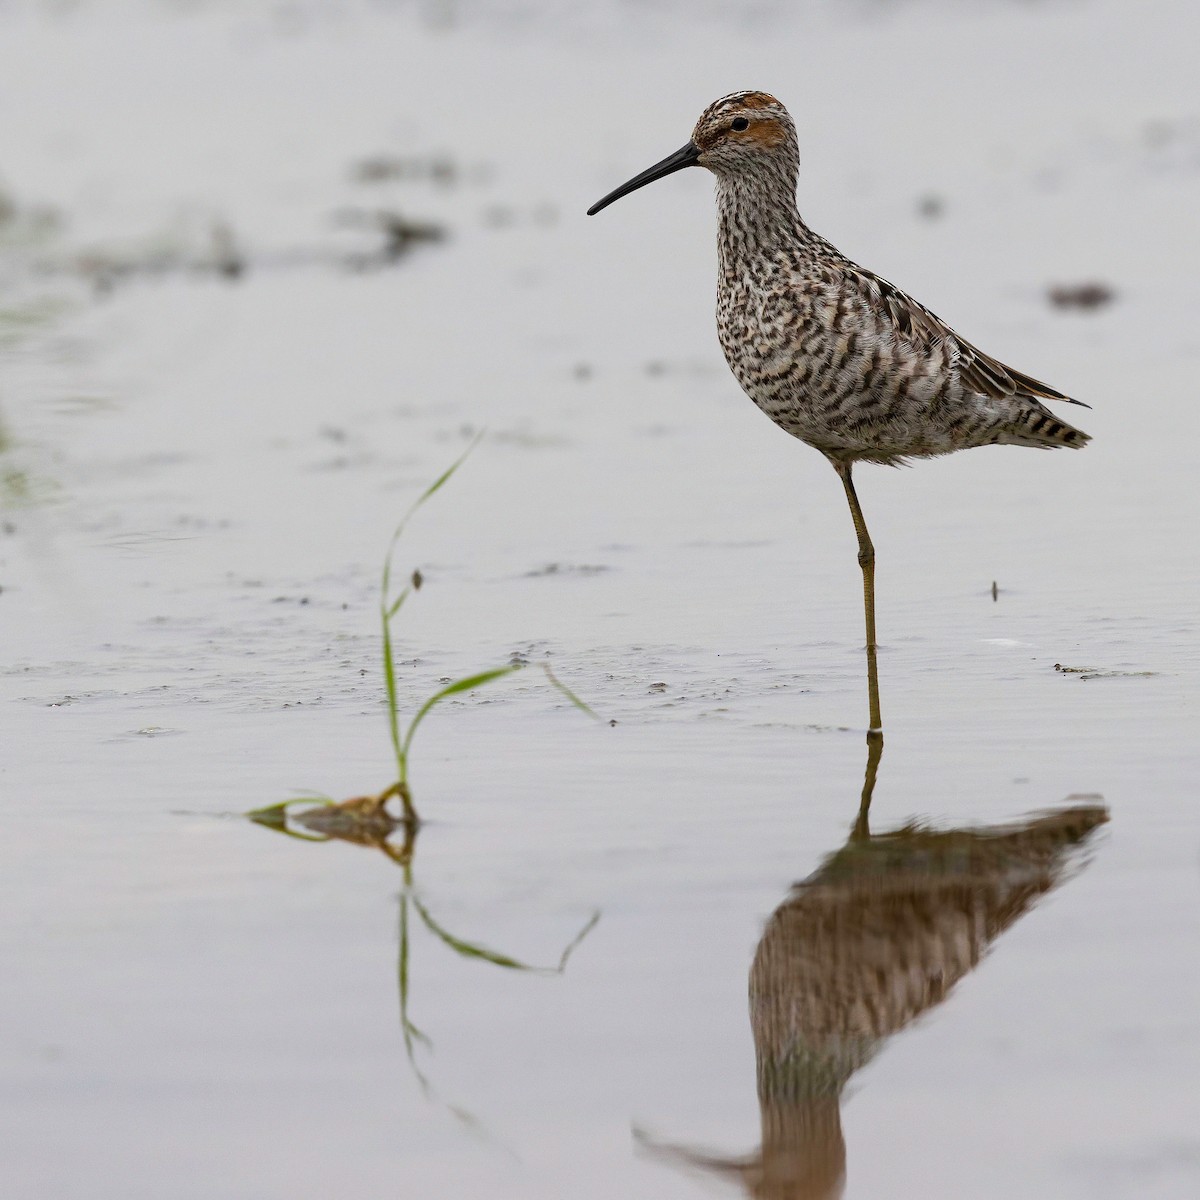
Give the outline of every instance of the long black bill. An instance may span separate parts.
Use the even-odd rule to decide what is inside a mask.
[[[648,184],[687,167],[696,165],[701,151],[694,143],[690,142],[682,148],[658,163],[639,174],[607,195],[587,210],[587,215],[594,215],[618,199]]]

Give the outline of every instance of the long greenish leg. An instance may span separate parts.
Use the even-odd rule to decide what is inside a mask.
[[[851,466],[848,462],[834,464],[843,484],[850,508],[859,546],[858,561],[863,573],[863,582],[870,717],[870,733],[882,733],[878,678],[874,588],[875,553],[852,481]]]

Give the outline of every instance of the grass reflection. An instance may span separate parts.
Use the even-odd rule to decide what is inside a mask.
[[[432,1040],[411,1018],[412,972],[411,964],[414,924],[419,924],[437,941],[460,958],[474,960],[500,969],[543,975],[563,975],[571,956],[600,920],[600,911],[595,911],[562,950],[553,965],[532,964],[452,932],[435,918],[415,882],[414,864],[419,824],[392,817],[373,797],[360,797],[339,803],[327,801],[290,816],[284,806],[273,806],[250,813],[251,820],[286,836],[312,842],[342,841],[378,850],[399,867],[403,878],[398,904],[398,938],[397,981],[401,1035],[407,1060],[422,1092],[429,1101],[441,1103],[460,1120],[476,1129],[480,1124],[469,1111],[440,1097],[417,1057],[420,1050],[432,1050]]]

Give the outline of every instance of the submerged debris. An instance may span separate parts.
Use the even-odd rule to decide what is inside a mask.
[[[334,224],[366,231],[375,238],[357,250],[326,242],[274,247],[250,253],[231,218],[219,212],[197,214],[190,210],[176,213],[165,225],[145,229],[139,236],[70,245],[63,236],[66,220],[51,206],[21,204],[0,189],[0,246],[8,272],[15,268],[36,278],[71,277],[84,281],[98,298],[107,296],[120,285],[135,280],[174,278],[220,279],[231,283],[243,279],[252,268],[256,271],[332,268],[357,270],[394,264],[418,245],[445,240],[447,229],[440,223],[412,219],[392,209],[369,210],[354,208],[333,212]]]
[[[1087,312],[1107,305],[1115,299],[1115,292],[1109,285],[1096,281],[1090,281],[1076,284],[1060,284],[1050,285],[1047,291],[1048,297],[1053,306],[1062,309],[1076,309]]]
[[[608,572],[612,568],[602,564],[572,564],[552,562],[542,567],[531,570],[525,574],[523,578],[537,578],[572,574],[587,576]]]
[[[919,198],[916,206],[917,214],[922,218],[928,220],[935,220],[941,218],[945,212],[945,202],[942,196],[932,193],[927,193]]]
[[[373,184],[396,180],[405,182],[428,181],[441,186],[451,186],[460,180],[460,167],[448,155],[394,155],[378,154],[360,160],[352,167],[352,176],[357,183]]]
[[[246,259],[237,242],[231,227],[223,221],[214,222],[211,232],[212,246],[212,268],[218,275],[231,281],[239,279],[246,271]]]
[[[295,822],[312,831],[330,837],[373,845],[378,838],[386,838],[402,823],[392,817],[379,796],[362,796],[334,804],[323,804],[305,810],[294,817]]]
[[[1067,666],[1060,663],[1054,663],[1054,671],[1066,675],[1076,675],[1083,681],[1100,678],[1118,678],[1123,677],[1132,678],[1156,676],[1157,672],[1146,670],[1138,671],[1085,667],[1077,667]]]
[[[374,227],[382,233],[385,240],[379,256],[367,256],[351,261],[350,265],[367,266],[395,262],[417,245],[444,241],[446,234],[446,227],[434,223],[412,220],[393,210],[373,210],[343,209],[335,215],[336,222],[347,227]]]
[[[379,850],[401,866],[410,863],[419,826],[410,801],[404,804],[404,813],[398,817],[392,815],[386,807],[388,800],[398,795],[404,803],[406,791],[401,791],[399,785],[394,785],[377,796],[362,796],[339,802],[317,797],[282,802],[253,810],[245,814],[255,823],[301,839],[318,841],[339,840]],[[297,805],[305,806],[294,813],[288,810]],[[391,840],[398,832],[403,837]],[[297,826],[308,833],[297,832]]]

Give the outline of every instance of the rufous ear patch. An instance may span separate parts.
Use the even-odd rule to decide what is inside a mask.
[[[764,148],[774,148],[787,140],[787,133],[780,122],[776,120],[757,120],[752,122],[749,128],[742,136],[754,142]]]

